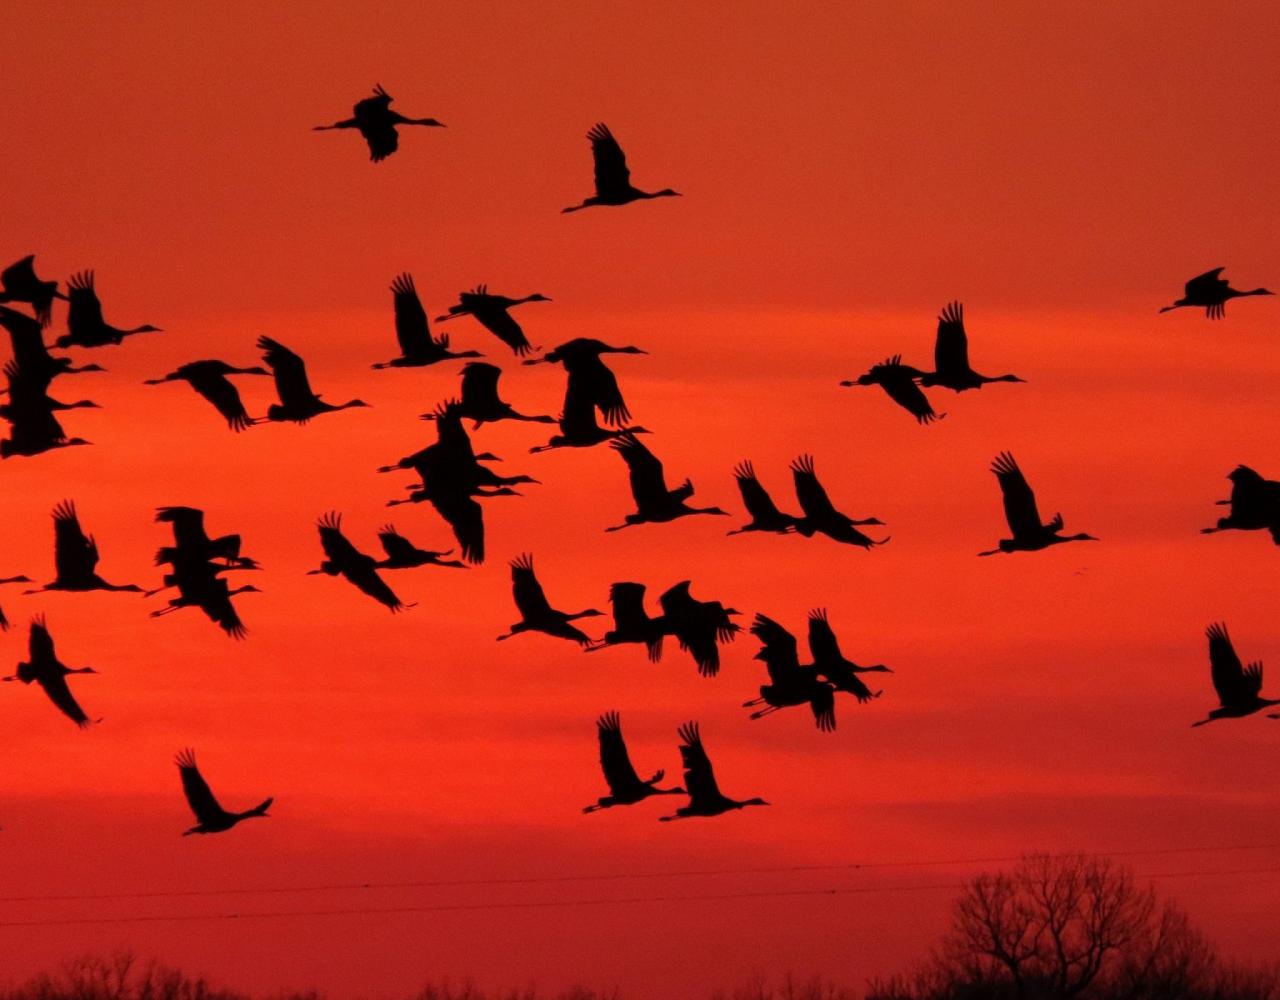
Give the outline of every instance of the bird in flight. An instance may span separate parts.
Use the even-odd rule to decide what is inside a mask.
[[[1098,540],[1093,536],[1083,533],[1067,536],[1062,535],[1064,520],[1059,512],[1048,524],[1041,521],[1034,494],[1013,456],[1007,452],[1002,452],[994,459],[991,470],[996,476],[1001,489],[1006,520],[1013,537],[999,540],[997,549],[980,552],[981,556],[1020,551],[1037,551],[1055,544],[1075,541]]]
[[[358,129],[368,145],[371,161],[378,162],[395,153],[398,147],[397,125],[415,125],[444,128],[444,124],[433,118],[407,118],[390,108],[393,98],[379,85],[375,86],[373,96],[361,100],[354,105],[352,117],[330,125],[316,126],[313,130]]]
[[[473,421],[473,429],[477,429],[484,423],[505,420],[545,423],[557,423],[556,418],[546,415],[527,415],[517,411],[499,397],[498,386],[501,370],[498,366],[483,362],[472,361],[463,366],[461,381],[460,402],[456,411],[459,416]],[[436,420],[438,415],[431,413],[422,415],[423,420]]]
[[[962,303],[952,302],[945,307],[939,317],[935,346],[935,371],[922,373],[918,382],[924,387],[941,386],[960,392],[976,388],[992,382],[1025,382],[1016,375],[1008,374],[993,377],[979,374],[970,367],[968,356],[968,342],[964,324]]]
[[[19,302],[31,305],[41,327],[47,327],[51,320],[52,304],[55,298],[66,300],[68,296],[58,291],[57,281],[45,281],[38,278],[34,268],[34,255],[29,255],[0,271],[0,303]]]
[[[632,416],[619,389],[615,375],[602,360],[601,355],[606,353],[621,354],[648,354],[644,350],[634,346],[616,347],[592,338],[576,338],[559,345],[541,358],[525,360],[525,366],[546,363],[560,363],[569,375],[570,391],[575,392],[599,409],[606,423],[620,428]],[[566,400],[566,413],[570,407]]]
[[[808,705],[819,731],[831,732],[836,728],[833,686],[819,675],[813,664],[800,666],[795,636],[774,620],[762,614],[757,614],[749,631],[763,643],[755,658],[765,663],[771,683],[759,687],[760,697],[743,703],[743,707],[753,708],[764,704],[749,716],[753,721],[788,707]]]
[[[49,591],[84,592],[92,590],[143,593],[143,588],[135,584],[117,585],[109,583],[97,574],[96,569],[100,557],[96,539],[85,534],[80,524],[74,501],[64,500],[54,507],[52,514],[54,526],[55,579],[42,587],[24,592],[30,594]]]
[[[1234,298],[1276,294],[1265,288],[1243,291],[1232,288],[1227,280],[1220,277],[1224,267],[1218,267],[1189,280],[1185,285],[1183,298],[1177,300],[1171,305],[1163,307],[1158,311],[1162,313],[1184,307],[1205,308],[1207,317],[1212,320],[1224,318],[1226,302]]]
[[[96,293],[94,271],[85,271],[72,276],[69,283],[69,307],[67,321],[68,333],[57,338],[56,347],[82,347],[89,348],[121,344],[126,337],[143,332],[162,332],[160,328],[147,324],[127,329],[117,328],[105,322],[100,301]]]
[[[1205,719],[1193,723],[1191,727],[1197,727],[1219,719],[1244,717],[1267,707],[1280,705],[1280,699],[1267,699],[1260,696],[1263,680],[1263,664],[1258,660],[1244,667],[1234,648],[1224,623],[1213,623],[1206,629],[1212,682],[1221,706],[1210,711]],[[1277,719],[1280,715],[1271,714],[1268,718]]]
[[[95,363],[76,367],[70,358],[52,356],[44,342],[44,331],[37,320],[6,306],[0,306],[0,324],[8,330],[13,351],[13,359],[20,369],[29,372],[34,376],[53,378],[63,374],[86,372],[101,372],[106,370]]]
[[[35,370],[12,359],[5,363],[3,371],[7,381],[8,402],[0,406],[0,416],[10,424],[10,436],[0,441],[0,459],[15,456],[34,456],[54,449],[92,443],[80,437],[68,437],[53,411],[84,407],[97,407],[92,401],[82,400],[74,404],[64,404],[50,397],[47,392],[53,376],[46,366]]]
[[[583,813],[589,813],[621,805],[633,805],[653,795],[685,794],[684,789],[678,787],[663,789],[656,787],[666,774],[661,768],[643,782],[634,769],[622,734],[618,711],[604,713],[596,722],[601,767],[610,790],[608,795],[600,796],[596,803],[583,808]]]
[[[432,565],[467,569],[465,562],[443,558],[451,554],[452,550],[440,551],[423,550],[419,548],[398,532],[393,525],[386,525],[379,530],[378,536],[379,542],[387,557],[376,562],[377,567],[383,569],[401,569]]]
[[[331,576],[341,575],[360,590],[384,605],[395,613],[414,605],[405,605],[377,573],[377,561],[371,556],[357,550],[342,532],[342,515],[336,512],[329,512],[318,520],[317,525],[325,558],[319,568],[308,571],[308,575],[324,574]]]
[[[238,391],[227,376],[234,375],[255,375],[270,376],[271,372],[259,366],[245,367],[236,367],[220,360],[200,360],[187,363],[160,378],[145,380],[144,384],[153,385],[183,381],[187,382],[194,391],[210,403],[227,421],[230,428],[238,432],[253,425],[255,421],[247,413]]]
[[[783,534],[793,532],[799,520],[796,516],[781,512],[760,482],[750,461],[741,461],[734,469],[735,479],[742,497],[744,505],[751,516],[751,522],[741,527],[728,531],[729,535],[751,532],[769,532]]]
[[[623,523],[604,529],[611,532],[630,526],[646,523],[665,523],[684,516],[699,514],[729,516],[728,512],[716,507],[691,507],[686,502],[694,493],[693,483],[687,478],[677,489],[669,489],[666,484],[661,461],[631,432],[624,432],[617,435],[611,444],[628,466],[631,492],[637,508],[635,513],[625,515]]]
[[[501,641],[521,633],[535,631],[559,638],[575,641],[585,648],[592,644],[591,638],[570,623],[581,618],[602,616],[602,612],[596,609],[588,609],[574,613],[568,613],[552,608],[534,571],[532,554],[522,554],[510,562],[513,599],[522,617],[520,621],[512,625],[507,633],[496,637]]]
[[[18,663],[16,673],[2,679],[6,681],[19,681],[26,684],[37,683],[56,707],[81,728],[86,728],[93,722],[101,722],[101,718],[92,720],[88,717],[72,694],[66,680],[69,674],[96,674],[94,667],[68,668],[57,658],[54,643],[43,615],[36,615],[30,622],[28,661]]]
[[[691,721],[679,726],[678,733],[681,739],[680,751],[684,767],[685,786],[690,799],[688,805],[677,808],[675,815],[660,817],[660,821],[670,821],[683,818],[715,816],[749,806],[765,806],[771,804],[759,797],[744,800],[737,800],[726,797],[719,789],[710,760],[703,745],[697,723]]]
[[[412,276],[406,272],[393,279],[392,288],[396,335],[401,352],[400,357],[371,365],[375,369],[428,366],[447,359],[483,357],[475,350],[452,352],[448,335],[434,337],[429,330],[427,314],[418,295]]]
[[[826,610],[820,608],[811,610],[808,616],[808,643],[814,667],[818,674],[832,684],[836,691],[850,694],[861,704],[881,696],[881,691],[872,692],[857,675],[863,673],[892,673],[891,668],[881,664],[861,666],[849,660],[842,654],[838,640],[829,622]]]
[[[680,193],[668,188],[653,192],[648,192],[635,188],[631,183],[625,155],[608,127],[603,123],[598,123],[587,132],[587,137],[591,143],[594,166],[595,195],[587,198],[580,204],[564,208],[561,213],[570,213],[596,205],[619,206],[638,200],[676,196]]]
[[[1201,529],[1201,533],[1208,534],[1226,530],[1268,530],[1275,544],[1280,545],[1280,482],[1265,479],[1252,468],[1240,465],[1227,476],[1232,483],[1230,499],[1217,501],[1218,505],[1230,506],[1229,516],[1219,518],[1215,527]]]
[[[601,641],[591,646],[588,651],[595,651],[619,644],[642,643],[647,647],[649,661],[660,662],[667,622],[664,617],[653,618],[647,612],[644,605],[646,588],[644,584],[629,582],[617,582],[611,585],[609,597],[614,625],[613,629],[607,631]]]
[[[273,372],[279,403],[268,406],[267,419],[274,422],[286,421],[304,424],[315,416],[354,407],[368,407],[369,404],[359,399],[353,399],[341,404],[332,404],[324,401],[311,388],[303,359],[278,341],[262,335],[257,342],[258,349],[265,351],[263,357]]]
[[[194,751],[188,748],[178,753],[174,761],[179,769],[184,794],[198,824],[185,831],[183,835],[220,833],[229,830],[241,821],[249,818],[266,817],[275,798],[268,798],[252,809],[236,813],[229,812],[220,805],[199,770],[196,761]]]
[[[703,602],[692,597],[690,591],[691,583],[687,579],[668,589],[659,599],[663,614],[660,621],[663,632],[676,638],[682,650],[690,652],[702,677],[715,677],[720,667],[718,645],[734,641],[740,627],[730,619],[740,613],[737,609],[725,606],[719,601]]]
[[[887,543],[890,537],[877,541],[857,530],[857,526],[875,525],[882,526],[884,522],[876,518],[852,519],[835,508],[817,477],[812,455],[801,455],[791,463],[795,493],[804,515],[795,522],[796,531],[807,539],[819,533],[843,543],[869,548]]]
[[[947,415],[936,413],[931,404],[917,383],[926,373],[914,367],[902,364],[900,355],[895,355],[876,365],[854,380],[844,380],[839,385],[846,387],[879,385],[891,399],[915,417],[918,423],[926,425]]]
[[[519,304],[552,301],[542,293],[534,293],[521,298],[514,298],[488,293],[486,285],[482,284],[471,290],[460,293],[458,304],[450,307],[447,314],[437,317],[436,322],[443,322],[467,315],[473,316],[480,324],[510,347],[519,356],[527,354],[532,348],[522,328],[510,315],[510,309]]]

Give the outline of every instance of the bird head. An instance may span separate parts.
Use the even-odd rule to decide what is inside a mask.
[[[655,192],[654,197],[659,197],[682,196],[679,192],[669,188]]]
[[[754,797],[739,804],[742,806],[767,806],[772,804],[762,798]]]
[[[526,297],[526,301],[531,302],[547,302],[552,301],[550,298],[540,293],[534,293]]]
[[[626,428],[626,432],[632,434],[651,434],[653,432],[641,426],[634,426]]]
[[[162,328],[157,327],[149,324],[145,324],[136,328],[134,332],[142,333],[143,332],[163,332]]]
[[[1078,533],[1067,538],[1068,541],[1083,540],[1101,540],[1094,536],[1084,533]]]
[[[268,376],[270,376],[274,373],[260,366],[253,366],[239,371],[238,374],[250,374]]]

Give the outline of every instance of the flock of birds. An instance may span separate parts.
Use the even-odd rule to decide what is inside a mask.
[[[450,527],[459,551],[422,549],[388,523],[377,533],[382,559],[362,551],[344,534],[342,514],[330,511],[316,522],[324,558],[311,573],[341,578],[394,612],[407,608],[384,579],[382,572],[430,566],[466,569],[486,560],[483,500],[518,495],[515,486],[539,482],[528,474],[500,475],[490,467],[499,456],[474,449],[468,429],[506,420],[555,425],[558,432],[529,452],[608,445],[625,464],[635,508],[606,532],[698,515],[732,516],[718,506],[694,506],[692,480],[669,486],[662,461],[639,438],[652,432],[631,422],[631,413],[605,355],[645,355],[644,349],[576,338],[538,356],[512,311],[523,304],[550,301],[539,292],[515,298],[490,292],[485,284],[463,293],[436,324],[469,316],[527,365],[560,364],[566,376],[560,415],[521,413],[499,394],[500,369],[474,350],[454,351],[447,335],[433,333],[412,276],[405,272],[390,283],[399,355],[372,368],[413,368],[464,359],[459,393],[421,417],[434,425],[435,441],[377,471],[414,474],[416,481],[388,505],[427,504]],[[92,270],[74,274],[66,284],[39,278],[30,255],[0,271],[0,321],[12,343],[0,416],[9,426],[0,457],[27,456],[90,442],[65,433],[56,413],[97,406],[91,400],[63,403],[48,394],[56,377],[106,369],[52,353],[54,348],[97,349],[160,328],[147,324],[121,329],[106,322]],[[55,579],[28,592],[101,590],[151,595],[177,591],[152,617],[194,607],[237,640],[247,634],[232,597],[259,590],[251,584],[230,586],[228,574],[262,570],[258,561],[242,553],[239,533],[209,537],[199,508],[161,506],[155,518],[171,527],[174,544],[158,549],[154,562],[164,570],[159,587],[111,583],[98,574],[98,542],[83,529],[73,500],[53,508]],[[720,647],[741,633],[738,609],[692,596],[690,580],[679,581],[659,595],[657,616],[646,610],[644,583],[616,581],[608,592],[612,628],[595,640],[574,623],[606,614],[595,607],[569,613],[552,606],[536,574],[531,554],[510,561],[512,595],[520,617],[498,640],[534,632],[574,642],[589,653],[624,644],[642,644],[650,661],[661,659],[665,638],[672,637],[706,678],[719,673]],[[769,679],[744,706],[755,720],[788,708],[808,708],[819,731],[836,729],[835,698],[844,693],[859,705],[878,698],[861,675],[893,672],[882,664],[860,665],[844,656],[826,610],[814,609],[807,618],[808,663],[802,663],[796,635],[765,614],[756,614],[749,627]],[[325,414],[369,405],[360,399],[331,404],[312,388],[302,356],[265,335],[257,341],[263,364],[240,366],[214,359],[193,360],[145,384],[186,383],[238,433],[264,422],[306,423]],[[685,787],[660,788],[663,770],[642,781],[630,760],[617,711],[597,720],[600,763],[609,792],[583,812],[638,803],[654,795],[685,794],[689,802],[662,820],[713,815],[767,802],[762,798],[732,799],[720,791],[696,721],[678,727]],[[749,521],[727,532],[814,536],[868,549],[888,543],[858,529],[884,525],[877,517],[853,517],[838,508],[819,480],[812,455],[800,455],[790,464],[798,515],[780,509],[747,460],[732,470]],[[953,301],[939,315],[932,372],[906,364],[895,354],[842,386],[876,386],[924,426],[940,418],[923,390],[942,387],[959,393],[994,383],[1023,383],[1017,375],[986,376],[971,368],[962,304]],[[1087,533],[1065,534],[1061,513],[1044,521],[1029,483],[1013,455],[1001,451],[992,462],[1010,535],[979,555],[1036,551],[1061,543],[1097,540]],[[1223,624],[1207,629],[1212,681],[1221,704],[1198,723],[1241,717],[1280,703],[1261,696],[1262,665],[1242,665]],[[38,685],[56,708],[82,728],[94,722],[70,691],[69,675],[97,673],[93,667],[68,667],[59,659],[45,616],[36,614],[29,625],[29,657],[5,680]],[[1231,473],[1230,513],[1204,532],[1265,529],[1280,546],[1280,484],[1242,465]],[[596,193],[563,212],[679,195],[672,189],[647,192],[632,186],[624,152],[605,124],[590,129]],[[398,151],[398,126],[444,127],[433,118],[407,118],[390,109],[392,99],[380,86],[345,119],[316,129],[359,130],[376,162]],[[198,821],[191,834],[224,832],[246,818],[267,816],[272,798],[240,813],[221,808],[187,749],[176,758],[186,799]],[[1195,306],[1218,320],[1232,298],[1273,294],[1265,289],[1235,290],[1216,268],[1187,282],[1184,296],[1160,311]],[[278,400],[253,417],[232,380],[245,376],[272,376]],[[46,343],[56,301],[66,301],[66,333]],[[33,582],[16,575],[0,583]]]

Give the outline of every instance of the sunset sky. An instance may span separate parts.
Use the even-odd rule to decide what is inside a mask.
[[[1129,852],[1254,845],[1254,850],[1125,856],[1139,874],[1269,870],[1273,873],[1160,879],[1230,957],[1273,960],[1280,895],[1279,723],[1259,716],[1190,730],[1213,705],[1203,628],[1224,619],[1243,660],[1266,659],[1280,693],[1279,552],[1261,532],[1203,536],[1239,462],[1280,479],[1275,413],[1280,299],[1239,300],[1214,324],[1198,309],[1158,315],[1193,275],[1224,264],[1236,288],[1279,287],[1280,23],[1269,3],[681,3],[87,4],[10,0],[6,5],[0,266],[33,252],[45,278],[93,268],[108,322],[164,328],[75,358],[110,369],[58,381],[54,396],[101,403],[62,422],[94,445],[4,461],[1,574],[52,579],[52,506],[73,497],[109,581],[159,586],[157,505],[201,506],[212,534],[240,531],[265,593],[237,599],[250,635],[237,644],[193,609],[152,621],[161,596],[0,592],[13,629],[0,638],[3,673],[25,655],[28,618],[44,612],[65,663],[99,668],[74,690],[101,725],[80,733],[33,688],[0,685],[0,975],[18,979],[74,955],[126,947],[248,989],[314,986],[339,997],[402,997],[430,977],[503,984],[618,986],[625,996],[679,1000],[769,969],[859,983],[921,957],[946,926],[951,889],[988,859],[1044,849]],[[542,484],[486,505],[489,560],[470,571],[424,568],[386,576],[412,610],[395,616],[341,580],[304,575],[322,559],[315,518],[338,509],[350,540],[369,553],[388,520],[424,548],[450,548],[450,531],[427,505],[386,509],[413,479],[373,471],[435,439],[418,415],[456,392],[461,363],[373,372],[396,353],[389,282],[409,270],[433,318],[471,286],[551,297],[516,314],[538,347],[588,335],[651,352],[610,362],[669,477],[735,514],[603,533],[633,509],[624,465],[607,447],[528,455],[554,428],[505,422],[472,438]],[[766,678],[749,634],[724,650],[721,676],[704,680],[672,641],[656,666],[635,645],[587,655],[539,634],[494,642],[516,618],[506,561],[528,550],[553,605],[606,608],[611,581],[675,584],[802,632],[809,608],[826,606],[848,656],[894,667],[874,704],[837,703],[838,731],[820,734],[804,709],[752,722],[741,706]],[[303,354],[318,392],[373,407],[236,434],[186,386],[141,384],[198,357],[257,365],[262,333]],[[676,725],[697,718],[724,792],[774,804],[713,819],[659,825],[672,799],[582,816],[602,791],[593,721],[617,708],[638,770],[679,779]],[[781,506],[794,508],[787,463],[808,452],[838,508],[886,521],[892,542],[869,553],[820,538],[724,536],[745,519],[730,470],[748,457]],[[938,310],[962,299],[975,369],[1027,379],[963,394],[929,391],[946,420],[922,428],[877,390],[838,387],[890,354],[929,369]],[[1006,534],[991,458],[1012,450],[1049,515],[1102,541],[992,559],[975,557]],[[560,215],[592,191],[588,127],[600,120],[619,138],[639,188],[675,187],[685,197]],[[565,381],[560,367],[528,368],[466,318],[439,329],[504,368],[503,396],[524,412],[558,413]],[[356,133],[310,131],[344,116],[378,82],[405,115],[438,117],[447,129],[402,129],[399,153],[374,165]],[[271,819],[195,838],[172,756],[187,745],[229,809],[276,797]],[[510,908],[19,927],[15,922],[494,905]],[[192,892],[567,876],[604,880],[213,895]],[[841,894],[634,902],[604,900],[826,890]],[[238,383],[253,414],[272,401],[266,378]],[[797,867],[811,870],[710,876],[667,873]],[[811,866],[912,862],[911,866],[814,871]]]

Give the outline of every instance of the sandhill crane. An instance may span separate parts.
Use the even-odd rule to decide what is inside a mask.
[[[699,514],[729,516],[727,512],[718,507],[691,507],[685,502],[695,492],[691,480],[687,479],[676,489],[668,489],[660,460],[631,432],[624,432],[616,437],[611,446],[621,456],[628,466],[631,492],[637,508],[636,513],[625,515],[623,524],[604,529],[611,532],[630,526],[646,523],[665,523],[684,516]]]
[[[317,415],[353,407],[368,407],[369,404],[359,399],[353,399],[341,404],[331,404],[322,400],[311,388],[303,359],[282,344],[263,335],[257,342],[258,348],[264,351],[264,359],[273,372],[279,403],[268,406],[267,419],[271,421],[287,421],[304,424]]]
[[[103,580],[95,571],[100,558],[96,539],[84,533],[79,522],[74,501],[64,500],[53,508],[55,561],[55,579],[42,587],[24,592],[30,594],[53,590],[58,591],[81,592],[96,590],[143,593],[143,588],[135,584],[115,585]]]
[[[855,380],[844,380],[839,384],[844,387],[879,385],[893,401],[913,415],[919,424],[926,425],[947,415],[936,413],[929,401],[917,383],[926,373],[914,367],[902,364],[900,355],[895,355],[876,365]]]
[[[371,556],[357,550],[342,532],[342,515],[336,512],[329,512],[321,517],[317,523],[322,546],[326,557],[319,568],[308,571],[308,575],[324,574],[331,576],[341,575],[360,590],[395,612],[414,606],[404,604],[381,578],[377,571],[377,561]]]
[[[1235,651],[1224,623],[1213,623],[1206,630],[1208,643],[1212,682],[1220,702],[1220,707],[1210,711],[1205,719],[1192,723],[1194,728],[1219,719],[1244,717],[1267,707],[1280,705],[1280,699],[1268,699],[1260,696],[1263,679],[1263,663],[1257,660],[1245,667]],[[1280,718],[1273,714],[1269,718]]]
[[[463,367],[458,411],[459,416],[473,420],[473,429],[479,428],[483,423],[510,420],[545,423],[557,423],[556,418],[546,415],[527,415],[514,410],[510,404],[500,399],[498,392],[498,383],[502,370],[494,365],[481,362],[469,362]],[[436,420],[436,413],[422,415],[423,420]]]
[[[1034,494],[1018,465],[1010,453],[1002,452],[994,459],[991,470],[996,476],[1001,489],[1006,520],[1014,538],[999,540],[998,548],[978,553],[982,556],[1020,551],[1037,551],[1052,545],[1072,541],[1099,540],[1085,533],[1068,536],[1061,535],[1064,525],[1060,512],[1047,524],[1041,521]]]
[[[839,542],[869,548],[887,543],[889,538],[877,541],[857,530],[857,526],[884,525],[878,518],[852,519],[835,508],[817,477],[812,456],[803,454],[791,463],[795,493],[804,515],[795,524],[796,530],[807,539],[819,532]]]
[[[1195,277],[1185,284],[1184,297],[1160,309],[1161,313],[1184,307],[1205,307],[1207,317],[1212,320],[1224,318],[1225,313],[1225,303],[1233,298],[1276,294],[1264,288],[1242,291],[1231,288],[1228,281],[1220,276],[1225,267],[1218,267]]]
[[[692,598],[690,591],[691,582],[685,579],[662,594],[659,600],[663,613],[661,623],[664,633],[676,637],[682,650],[689,652],[696,663],[700,676],[713,677],[718,674],[720,665],[718,644],[732,642],[741,628],[730,619],[741,612],[718,601],[705,602]]]
[[[780,511],[760,482],[750,461],[741,461],[734,469],[735,478],[745,506],[752,519],[748,524],[727,532],[731,535],[748,532],[770,532],[784,534],[794,531],[799,518]]]
[[[1230,507],[1229,515],[1218,519],[1215,527],[1202,529],[1202,533],[1208,534],[1226,530],[1269,530],[1274,543],[1280,546],[1280,482],[1265,479],[1253,469],[1241,464],[1228,475],[1232,485],[1230,499],[1216,502]]]
[[[42,377],[53,378],[63,374],[106,371],[101,366],[94,364],[75,366],[70,358],[51,355],[44,342],[44,331],[38,321],[6,306],[0,306],[0,323],[9,333],[13,351],[13,359],[20,368]]]
[[[644,606],[646,588],[643,584],[631,582],[617,582],[611,585],[609,597],[614,625],[613,629],[607,631],[600,642],[590,647],[588,651],[595,651],[619,644],[642,643],[646,646],[649,660],[654,663],[660,661],[666,624],[664,619],[649,616]]]
[[[212,404],[228,423],[231,429],[238,432],[253,425],[254,421],[247,413],[238,391],[227,377],[233,375],[255,375],[270,376],[271,372],[259,366],[245,367],[236,367],[220,360],[200,360],[187,363],[160,378],[144,380],[144,384],[153,385],[183,381],[189,384],[194,391]]]
[[[569,213],[593,206],[621,206],[637,200],[676,196],[680,193],[668,188],[653,192],[648,192],[635,188],[631,183],[625,155],[609,129],[604,123],[597,123],[587,132],[587,138],[591,142],[594,167],[595,195],[587,198],[580,204],[564,208],[561,213]]]
[[[268,798],[252,809],[237,813],[228,812],[218,802],[198,768],[193,750],[189,748],[178,753],[174,761],[179,769],[184,794],[198,824],[186,831],[182,835],[219,833],[229,830],[242,820],[250,818],[266,817],[274,799]]]
[[[176,505],[157,508],[156,522],[170,524],[174,535],[175,547],[162,547],[157,553],[156,562],[175,564],[181,559],[201,562],[222,559],[227,568],[250,569],[260,568],[255,559],[241,555],[242,538],[238,533],[210,538],[204,526],[204,512],[200,509]]]
[[[57,281],[43,281],[37,277],[34,267],[34,255],[28,255],[0,272],[0,303],[19,302],[30,304],[41,327],[47,327],[51,319],[52,302],[56,298],[66,300],[67,296],[57,290]]]
[[[68,333],[58,338],[55,343],[59,347],[79,346],[87,348],[121,344],[125,337],[143,332],[162,332],[160,328],[147,324],[127,329],[117,328],[105,322],[100,301],[95,290],[95,277],[93,271],[85,271],[72,276],[68,285],[69,290]]]
[[[393,466],[380,466],[378,472],[390,472],[399,469],[411,469],[417,472],[425,490],[438,481],[468,490],[473,496],[505,495],[491,491],[496,488],[539,483],[536,479],[524,474],[504,476],[481,464],[481,460],[498,460],[492,453],[476,454],[462,425],[460,405],[456,399],[439,404],[430,417],[436,423],[438,442],[401,459]]]
[[[832,684],[835,690],[853,695],[858,702],[864,703],[880,696],[881,691],[871,692],[857,674],[862,673],[893,673],[890,668],[881,664],[861,666],[847,659],[842,653],[836,636],[830,625],[826,610],[821,608],[811,610],[808,617],[808,643],[814,667],[818,674]]]
[[[395,153],[398,147],[397,125],[416,125],[432,127],[444,127],[443,123],[433,118],[407,118],[389,108],[393,99],[379,84],[374,87],[374,95],[361,100],[354,105],[352,117],[330,125],[316,126],[312,130],[358,129],[368,145],[372,162],[378,162]]]
[[[675,815],[660,817],[663,822],[682,818],[714,816],[749,806],[766,806],[770,804],[762,798],[756,797],[745,800],[734,800],[723,795],[718,787],[711,763],[702,743],[698,723],[690,721],[680,726],[678,732],[681,739],[680,751],[684,767],[685,786],[690,799],[689,804],[677,809]]]
[[[561,363],[578,391],[600,409],[606,423],[620,428],[631,416],[619,388],[615,375],[601,359],[601,354],[648,354],[644,350],[634,346],[616,347],[592,338],[576,338],[559,345],[538,359],[525,360],[524,364]]]
[[[537,631],[554,637],[572,640],[585,647],[591,645],[592,639],[570,623],[583,618],[602,616],[602,612],[595,609],[588,609],[574,613],[567,613],[551,607],[535,574],[532,554],[523,554],[510,562],[513,599],[522,616],[521,620],[511,626],[508,632],[497,637],[500,641],[524,632]]]
[[[601,428],[595,417],[596,405],[588,376],[571,372],[568,377],[562,413],[559,419],[560,433],[551,437],[547,444],[530,448],[532,454],[564,447],[591,447],[604,442],[614,440],[626,434],[651,433],[646,428],[637,425],[610,429]]]
[[[80,437],[68,437],[54,414],[54,410],[97,406],[89,401],[83,400],[76,404],[62,404],[51,398],[47,392],[51,377],[47,371],[33,372],[11,360],[4,365],[4,373],[7,379],[9,402],[0,407],[0,416],[11,424],[9,437],[0,441],[0,458],[37,455],[55,449],[92,443]]]
[[[970,367],[968,356],[968,343],[963,318],[963,305],[957,301],[945,306],[939,318],[935,346],[935,371],[923,373],[920,377],[920,386],[941,386],[960,392],[976,388],[992,382],[1025,382],[1016,375],[1008,374],[992,377],[979,374]]]
[[[833,686],[821,677],[813,665],[800,666],[795,636],[775,621],[758,612],[749,631],[764,644],[755,657],[765,663],[771,683],[759,687],[760,697],[743,703],[743,707],[765,706],[750,714],[752,720],[758,719],[787,707],[809,705],[818,730],[830,732],[836,728]]]
[[[649,779],[642,781],[634,769],[622,734],[618,711],[604,713],[596,722],[600,762],[610,793],[599,798],[595,804],[583,808],[583,813],[589,813],[621,805],[632,805],[654,795],[685,794],[682,788],[661,789],[656,787],[666,774],[661,768]]]
[[[428,366],[444,360],[462,358],[476,358],[484,356],[475,350],[451,352],[449,337],[445,335],[435,337],[430,333],[427,314],[418,295],[412,276],[406,272],[393,279],[392,287],[396,334],[401,352],[400,356],[389,361],[372,364],[373,369]]]
[[[230,637],[239,641],[246,636],[247,630],[231,600],[233,596],[245,593],[260,593],[259,589],[251,584],[232,588],[220,575],[228,570],[242,567],[218,565],[208,561],[182,559],[175,563],[174,572],[163,576],[164,588],[177,587],[178,597],[169,599],[166,607],[151,611],[149,617],[158,618],[187,607],[197,607]]]
[[[519,356],[529,352],[531,345],[519,324],[509,315],[509,310],[515,306],[523,303],[552,301],[540,292],[520,298],[514,298],[488,293],[486,284],[481,284],[474,289],[460,294],[458,304],[450,307],[447,314],[436,318],[436,322],[443,322],[470,314],[483,326],[505,343]]]
[[[36,682],[55,706],[82,729],[102,719],[90,719],[73,696],[65,678],[71,674],[96,674],[94,667],[68,668],[57,658],[54,643],[43,615],[37,615],[31,619],[29,634],[29,660],[18,663],[16,673],[2,679],[6,681],[19,681],[26,684]]]
[[[403,536],[398,533],[393,525],[386,525],[379,530],[378,539],[386,555],[385,559],[377,561],[375,565],[383,569],[401,569],[432,565],[461,568],[467,568],[465,562],[445,559],[453,550],[433,551],[420,549]]]

